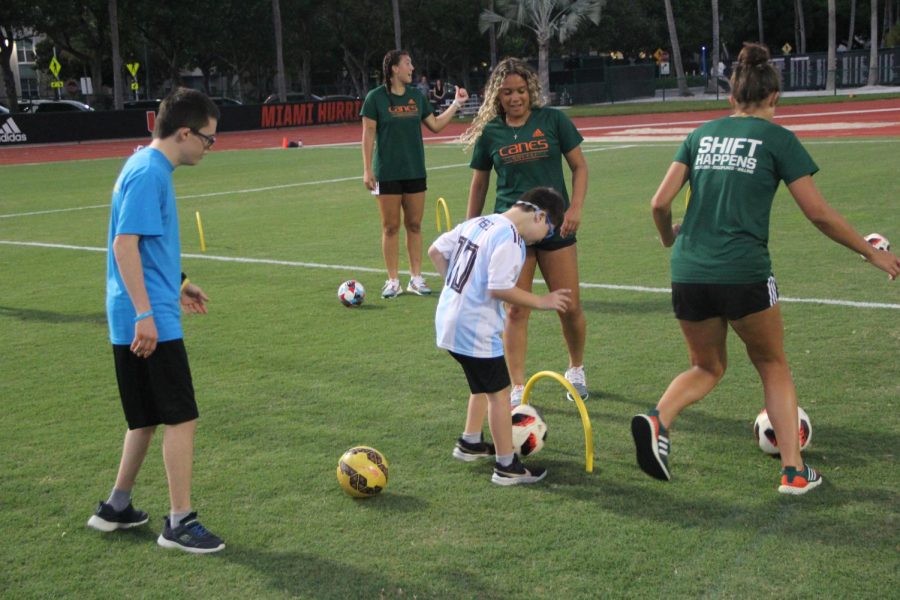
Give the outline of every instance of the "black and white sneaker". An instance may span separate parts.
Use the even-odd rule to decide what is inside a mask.
[[[111,532],[120,529],[127,529],[145,524],[149,519],[148,513],[134,509],[131,503],[121,511],[115,511],[111,505],[100,501],[97,509],[94,515],[87,521],[87,526],[99,531],[106,532]]]
[[[656,414],[640,414],[633,417],[631,427],[636,450],[637,460],[640,468],[647,474],[656,479],[666,481],[672,480],[668,465],[668,457],[670,450],[670,442]]]
[[[171,528],[169,516],[165,517],[165,523],[164,528],[157,540],[158,545],[167,548],[173,548],[192,553],[211,553],[219,551],[225,548],[223,540],[210,532],[197,519],[197,512],[192,512],[182,519],[177,527]]]
[[[470,462],[485,458],[495,458],[495,448],[493,444],[482,441],[477,443],[471,443],[467,442],[462,438],[458,438],[452,454],[454,458],[466,462]]]
[[[513,462],[509,465],[504,467],[495,461],[494,470],[491,481],[496,484],[503,486],[507,486],[536,483],[545,478],[547,472],[545,468],[539,467],[534,467],[526,468],[520,461],[518,455],[514,455]]]

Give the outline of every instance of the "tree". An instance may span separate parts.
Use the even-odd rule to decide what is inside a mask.
[[[287,98],[286,91],[285,75],[283,55],[282,24],[280,5],[279,0],[272,0],[272,9],[274,33],[274,37],[276,52],[276,89],[278,96],[280,102],[285,102]]]
[[[718,89],[719,75],[718,65],[720,61],[720,32],[719,9],[719,4],[718,0],[711,0],[712,19],[713,23],[712,36],[712,43],[711,64],[710,71],[713,75],[708,78],[707,92],[714,92]]]
[[[847,50],[851,50],[853,48],[855,32],[856,6],[856,0],[850,0],[850,9],[849,32],[847,44]]]
[[[28,30],[33,23],[34,14],[33,3],[29,0],[4,0],[0,5],[0,68],[6,95],[5,101],[8,107],[15,112],[18,108],[18,100],[15,75],[12,69],[12,59],[14,55],[16,42],[30,38],[31,34]]]
[[[806,30],[803,6],[803,0],[795,0],[795,9],[794,13],[795,27],[795,40],[797,51],[801,54],[806,54]]]
[[[113,78],[113,108],[119,110],[124,107],[123,100],[122,69],[122,64],[120,52],[120,46],[118,16],[118,7],[117,0],[108,0],[108,9],[110,24],[110,31],[112,58]]]
[[[831,91],[835,90],[836,50],[836,15],[835,0],[827,0],[828,14],[828,40],[827,61],[826,90]]]
[[[675,64],[676,75],[679,92],[682,96],[689,96],[693,95],[689,90],[685,76],[683,66],[672,4],[671,0],[665,0],[665,8],[670,40],[672,48],[671,57]]]
[[[867,81],[867,86],[873,86],[877,84],[878,80],[878,6],[877,0],[871,0],[870,21],[870,29],[871,33],[870,46],[869,67]]]
[[[604,0],[495,0],[498,13],[487,9],[482,12],[479,21],[479,26],[482,34],[494,24],[499,24],[498,36],[503,36],[511,26],[526,27],[534,32],[538,45],[539,78],[544,95],[544,102],[548,102],[550,90],[549,79],[549,51],[551,38],[556,34],[561,44],[582,24],[585,19],[595,24],[599,23]]]
[[[763,13],[763,0],[757,0],[757,7],[758,29],[758,40],[760,44],[764,44],[764,36]]]
[[[399,0],[392,0],[392,10],[394,30],[394,41],[396,49],[402,49],[401,38],[401,25],[399,7]]]

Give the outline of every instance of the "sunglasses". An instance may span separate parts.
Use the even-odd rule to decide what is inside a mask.
[[[216,135],[207,135],[200,132],[197,129],[191,128],[190,131],[197,136],[203,140],[206,149],[210,149],[214,145],[216,141]]]
[[[548,232],[544,239],[545,240],[552,238],[554,236],[556,229],[548,213],[534,204],[523,200],[520,200],[515,203],[533,208],[537,216],[538,215],[543,215],[546,223],[548,226]]]

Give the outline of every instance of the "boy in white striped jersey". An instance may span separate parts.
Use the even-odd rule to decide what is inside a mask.
[[[435,315],[438,347],[446,349],[462,366],[471,390],[465,429],[453,452],[453,457],[467,462],[483,458],[496,458],[492,482],[501,485],[513,485],[538,482],[546,476],[546,470],[538,467],[526,469],[513,451],[510,406],[510,380],[504,356],[502,337],[505,320],[504,302],[536,309],[564,311],[569,307],[571,290],[562,288],[541,297],[517,287],[516,282],[525,258],[525,246],[551,237],[563,218],[563,198],[552,188],[535,188],[525,193],[507,212],[472,218],[440,236],[428,250],[429,257],[444,278],[444,285]],[[482,438],[482,427],[486,414],[494,444],[485,443]]]

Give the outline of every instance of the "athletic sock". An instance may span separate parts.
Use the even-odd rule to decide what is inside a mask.
[[[515,454],[511,453],[506,455],[497,455],[496,458],[497,463],[503,467],[507,467],[511,465],[513,461]]]
[[[482,433],[481,431],[473,433],[463,432],[462,437],[463,441],[472,444],[479,444],[482,440]]]
[[[648,412],[648,416],[654,416],[657,418],[657,422],[659,426],[659,435],[667,435],[667,429],[662,423],[661,419],[659,415],[659,411],[655,408]]]
[[[116,512],[120,512],[126,508],[131,502],[131,490],[120,490],[114,487],[109,498],[106,503],[106,504],[111,506]]]
[[[182,520],[189,515],[191,511],[190,510],[186,512],[174,512],[174,511],[170,513],[170,527],[174,529],[176,527],[180,525]]]

